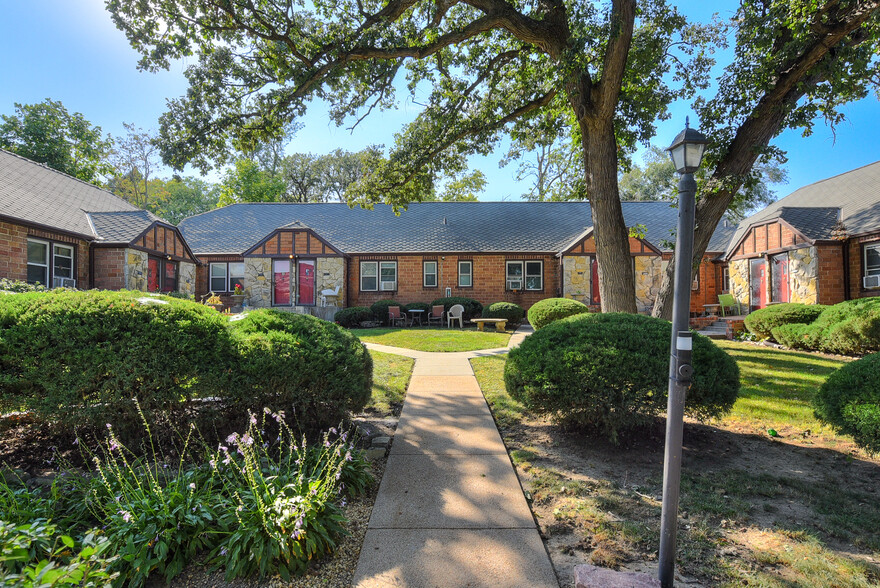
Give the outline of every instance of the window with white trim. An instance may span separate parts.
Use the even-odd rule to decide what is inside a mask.
[[[865,276],[871,276],[880,275],[880,243],[876,244],[868,245],[864,246],[864,258]]]
[[[74,268],[73,264],[74,256],[73,246],[57,244],[53,244],[53,282],[63,279],[74,279]]]
[[[244,290],[245,263],[241,262],[212,262],[210,265],[210,291],[217,293],[230,292],[234,291],[236,284],[240,285]]]
[[[508,261],[506,264],[506,286],[508,290],[522,290],[539,291],[543,289],[543,261]]]
[[[360,291],[378,291],[378,262],[369,262],[365,261],[360,263]]]
[[[237,285],[241,286],[242,290],[244,289],[245,275],[245,266],[244,262],[231,262],[228,264],[229,284],[228,292],[234,292],[236,284]]]
[[[437,279],[438,277],[438,270],[437,261],[423,261],[423,286],[427,288],[432,288],[437,287],[438,283]]]
[[[210,263],[210,291],[215,293],[227,291],[227,263]]]
[[[379,286],[381,291],[397,291],[397,261],[384,261],[379,263],[380,282]]]
[[[49,279],[49,243],[45,241],[27,239],[27,282],[32,284],[37,283],[44,285],[48,285]]]
[[[458,261],[458,287],[473,287],[473,261]]]

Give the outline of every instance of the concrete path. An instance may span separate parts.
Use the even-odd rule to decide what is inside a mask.
[[[354,578],[355,587],[457,588],[461,587],[558,588],[556,577],[502,440],[468,361],[473,357],[506,353],[508,348],[461,353],[428,353],[377,345],[367,345],[372,349],[414,357],[416,362]],[[513,335],[510,345],[517,346],[530,330]]]

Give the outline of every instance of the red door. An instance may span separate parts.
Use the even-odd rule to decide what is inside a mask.
[[[763,258],[759,258],[750,260],[750,305],[752,309],[757,309],[766,307],[767,303],[767,265]]]
[[[303,305],[315,305],[315,260],[302,260],[298,262],[298,275],[297,286],[298,304]]]
[[[147,290],[151,292],[158,292],[160,288],[160,275],[159,260],[156,258],[149,257],[148,263]]]
[[[789,279],[788,256],[787,252],[772,257],[772,281],[773,285],[772,292],[772,300],[775,302],[789,302],[790,298]]]
[[[286,260],[273,260],[273,304],[278,305],[290,305],[290,261]]]
[[[596,305],[600,305],[599,275],[598,274],[598,263],[596,257],[591,257],[591,276],[590,280],[591,288],[591,304]]]

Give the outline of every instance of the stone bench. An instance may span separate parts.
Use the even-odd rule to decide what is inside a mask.
[[[505,331],[507,319],[497,318],[476,318],[468,321],[477,324],[479,331],[484,331],[485,323],[494,323],[497,331],[500,332],[504,332]]]

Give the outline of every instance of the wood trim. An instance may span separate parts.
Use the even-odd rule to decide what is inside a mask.
[[[281,240],[280,236],[282,232],[292,232],[292,255],[300,255],[293,252],[296,248],[296,233],[305,233],[307,236],[307,243],[306,252],[300,256],[320,257],[322,256],[347,257],[346,253],[338,249],[312,230],[308,228],[280,228],[274,230],[270,233],[261,239],[251,247],[244,251],[242,255],[247,257],[264,256],[271,256],[276,257],[288,255],[281,251]],[[323,245],[322,254],[311,254],[310,238],[313,238]],[[266,251],[266,245],[274,236],[278,236],[276,250],[276,252],[271,254]],[[262,247],[262,253],[256,253],[257,249]],[[328,255],[326,251],[328,248],[333,253]]]

